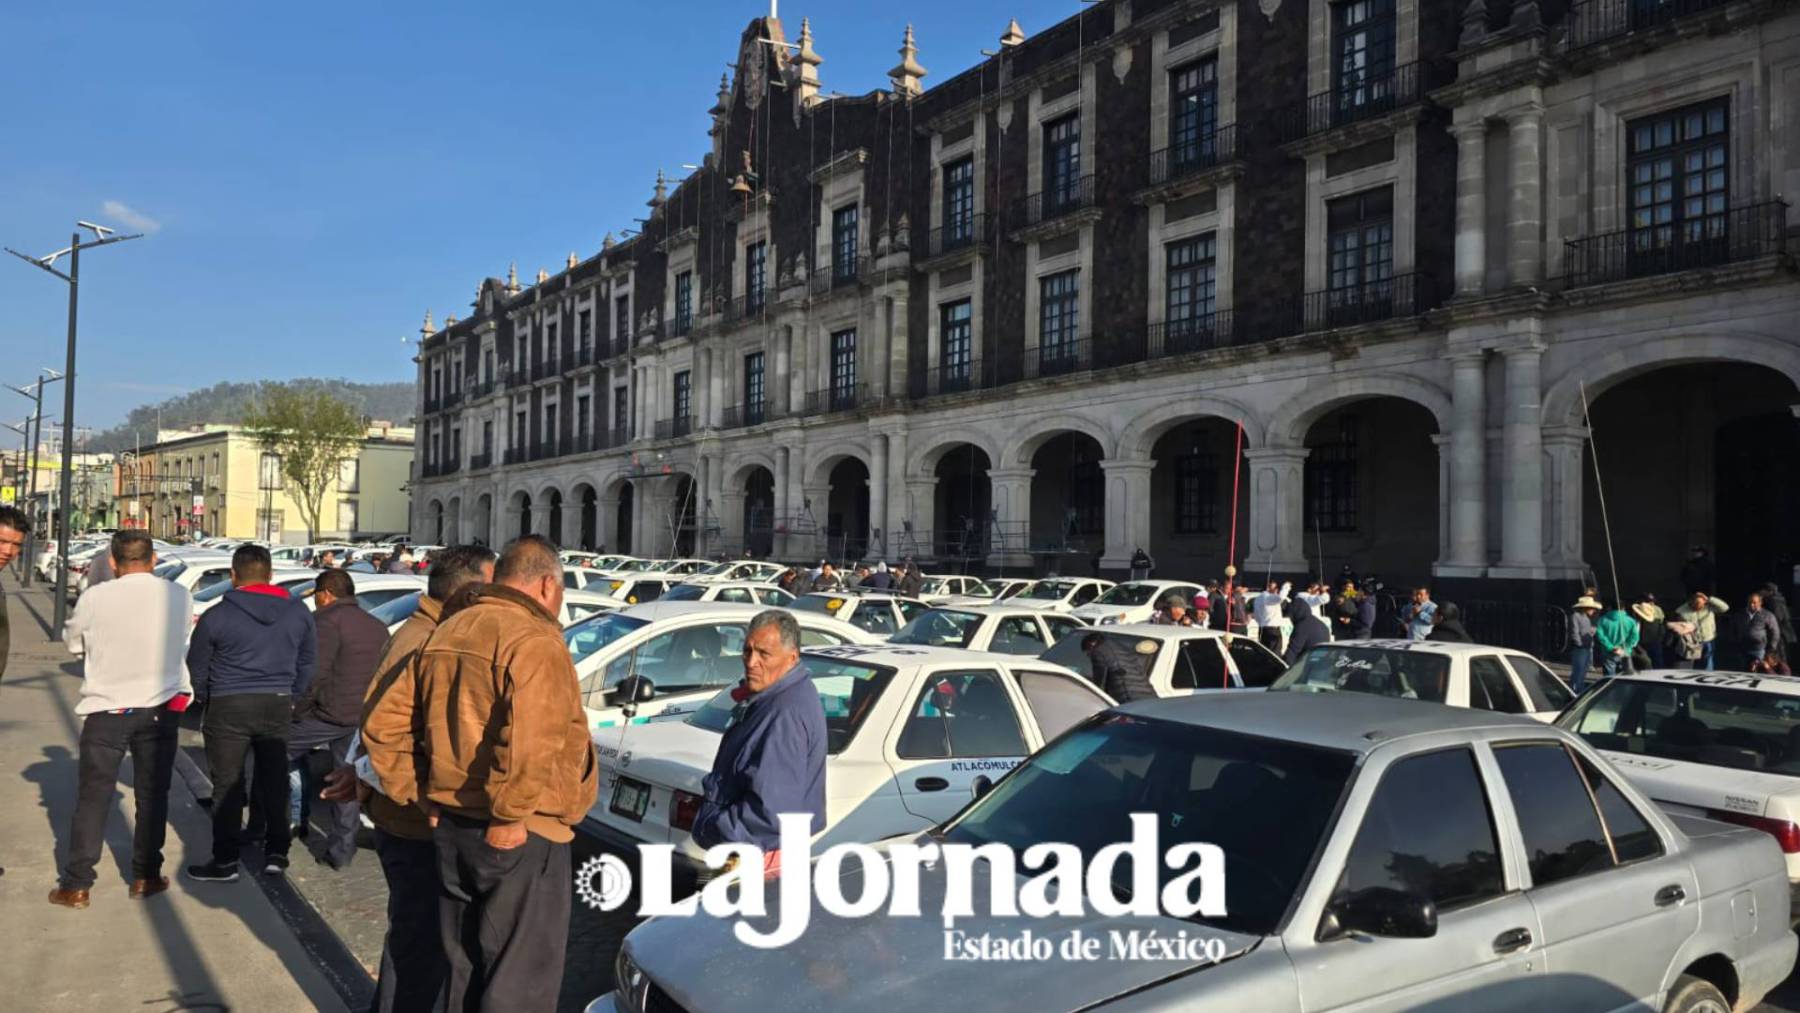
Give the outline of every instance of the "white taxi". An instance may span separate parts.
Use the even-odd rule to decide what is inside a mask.
[[[656,600],[661,601],[717,601],[728,603],[788,607],[796,600],[794,595],[770,583],[743,581],[702,582],[691,580],[671,588]]]
[[[958,594],[934,600],[933,605],[953,607],[996,604],[1010,599],[1031,588],[1035,581],[1025,578],[990,578]]]
[[[1487,645],[1406,640],[1346,640],[1315,646],[1297,661],[1270,689],[1309,692],[1360,692],[1526,716],[1550,723],[1575,698],[1565,684],[1541,662],[1521,652]]]
[[[937,607],[917,615],[888,639],[889,644],[961,648],[969,650],[1036,657],[1063,638],[1083,628],[1083,624],[1069,616],[1001,605],[987,605],[961,608]]]
[[[590,591],[565,589],[558,623],[564,627],[598,613],[611,611],[627,606],[623,601]],[[425,591],[421,590],[390,599],[369,611],[384,623],[392,635],[417,611],[419,600]]]
[[[713,602],[654,602],[597,615],[565,627],[563,633],[576,669],[590,726],[594,729],[678,718],[701,705],[720,688],[735,684],[743,675],[742,653],[750,619],[765,609],[759,606]],[[825,615],[797,613],[803,647],[874,643],[877,639],[858,628]],[[619,690],[621,681],[637,675],[638,696],[628,717]]]
[[[825,827],[814,839],[816,848],[844,842],[870,842],[927,829],[947,819],[1045,743],[1113,702],[1084,679],[1040,661],[958,650],[878,646],[808,649],[801,656],[824,707],[828,735]],[[689,835],[720,738],[732,719],[734,702],[726,688],[681,721],[596,732],[602,778],[599,795],[581,830],[634,858],[641,843],[670,843],[688,873],[699,873],[702,852]]]
[[[930,604],[935,604],[941,599],[968,594],[982,583],[980,578],[962,575],[935,575],[925,574],[918,597]]]
[[[1091,625],[1127,624],[1148,622],[1161,608],[1164,601],[1171,596],[1179,596],[1190,608],[1202,589],[1193,583],[1161,580],[1143,580],[1121,583],[1111,588],[1088,604],[1074,609],[1073,615]]]
[[[1697,670],[1659,670],[1604,679],[1557,722],[1561,726],[1582,736],[1642,791],[1671,813],[1709,818],[1762,830],[1774,836],[1784,854],[1792,891],[1800,898],[1800,678]]]
[[[784,572],[786,567],[771,562],[752,560],[736,560],[713,564],[689,575],[686,581],[698,584],[728,582],[772,582]]]
[[[1042,655],[1042,659],[1090,677],[1092,666],[1080,645],[1088,633],[1095,633],[1147,658],[1146,675],[1159,698],[1222,690],[1266,689],[1287,670],[1284,661],[1253,638],[1199,626],[1128,624],[1083,629],[1062,639]],[[1139,649],[1147,641],[1154,649]]]
[[[1113,582],[1095,578],[1068,578],[1052,577],[1038,580],[1030,587],[1014,595],[1009,601],[1014,605],[1067,614],[1092,602],[1114,586]]]
[[[929,607],[924,602],[885,591],[866,591],[858,589],[841,589],[832,591],[808,593],[797,598],[791,607],[798,613],[821,613],[851,624],[880,638],[886,639]]]

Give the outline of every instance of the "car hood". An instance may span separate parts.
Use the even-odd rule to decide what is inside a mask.
[[[1065,601],[1061,599],[1054,600],[1040,599],[1026,599],[1015,596],[1011,599],[1007,599],[1007,605],[1020,608],[1038,610],[1053,610],[1066,605]],[[984,599],[980,603],[992,603]]]
[[[608,775],[622,775],[664,787],[699,792],[702,780],[711,769],[721,735],[679,720],[597,728],[592,734],[602,771]],[[596,801],[597,808],[607,800]]]
[[[912,1007],[923,992],[943,996],[1004,996],[1007,1009],[1074,1010],[1194,969],[1195,962],[1171,959],[1112,959],[1107,950],[1113,933],[1153,934],[1160,939],[1220,939],[1227,961],[1252,950],[1261,938],[1167,917],[1084,917],[1036,919],[981,914],[958,918],[952,927],[966,941],[984,936],[1012,941],[1027,932],[1055,948],[1077,931],[1100,942],[1103,958],[1074,964],[1025,960],[947,960],[943,919],[944,864],[919,872],[920,917],[889,917],[883,909],[866,918],[838,919],[815,904],[805,934],[782,949],[760,950],[741,943],[732,932],[737,919],[717,919],[704,913],[654,918],[635,929],[625,943],[635,964],[683,1008],[713,1011],[881,1009]],[[863,891],[860,863],[851,860],[843,877],[843,897],[858,898]],[[977,912],[985,910],[990,888],[986,865],[978,865],[973,876]],[[774,930],[774,916],[747,920],[760,932]],[[777,910],[773,889],[768,904]]]

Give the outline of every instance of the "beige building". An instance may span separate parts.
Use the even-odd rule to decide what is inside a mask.
[[[300,505],[290,493],[277,455],[266,452],[242,426],[205,424],[186,431],[162,431],[156,444],[121,456],[117,481],[120,525],[147,528],[158,538],[190,537],[197,530],[207,536],[252,538],[273,542],[300,542],[308,536]],[[372,422],[357,457],[342,462],[337,483],[325,494],[317,538],[322,540],[406,532],[409,512],[408,479],[413,450],[413,430],[383,422]]]

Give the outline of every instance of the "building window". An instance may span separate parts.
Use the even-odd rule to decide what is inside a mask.
[[[558,354],[558,323],[551,322],[546,325],[545,356],[546,361],[554,362]]]
[[[576,431],[578,436],[585,440],[589,431],[591,408],[591,401],[588,395],[577,396],[577,408]]]
[[[1346,0],[1332,4],[1335,108],[1339,114],[1353,115],[1392,98],[1395,54],[1396,17],[1394,0]]]
[[[1330,442],[1311,446],[1305,464],[1305,485],[1306,527],[1324,531],[1349,532],[1357,529],[1357,418],[1353,414],[1341,417],[1336,437]]]
[[[630,317],[630,298],[628,294],[617,297],[616,302],[616,340],[622,344],[628,343],[631,334]]]
[[[1177,533],[1194,535],[1217,533],[1217,486],[1218,468],[1215,456],[1196,447],[1177,458],[1175,526]]]
[[[1328,246],[1328,284],[1331,309],[1370,303],[1386,303],[1392,295],[1392,188],[1384,187],[1330,201],[1327,205]]]
[[[746,248],[745,301],[745,312],[747,315],[761,313],[765,303],[767,241],[759,241]]]
[[[852,204],[833,211],[832,227],[833,277],[836,281],[854,280],[858,275],[857,259],[859,244],[859,205]]]
[[[544,425],[542,445],[551,453],[555,452],[558,435],[558,406],[554,404],[546,404],[544,408]]]
[[[351,457],[339,461],[338,488],[339,492],[352,493],[359,492],[360,470],[360,462],[358,458]]]
[[[675,281],[674,333],[678,335],[685,334],[690,330],[692,321],[692,273],[684,271],[677,275]]]
[[[1043,126],[1043,198],[1045,215],[1077,206],[1080,195],[1081,162],[1079,113],[1072,113]]]
[[[1729,189],[1727,162],[1729,142],[1727,101],[1723,99],[1632,121],[1628,126],[1629,140],[1627,172],[1630,183],[1629,202],[1632,255],[1637,256],[1700,242],[1725,240]]]
[[[974,224],[974,183],[973,160],[970,156],[951,163],[943,167],[943,224],[946,248],[961,246],[973,240]]]
[[[1216,234],[1208,234],[1166,244],[1165,326],[1171,336],[1187,336],[1211,328],[1216,307]]]
[[[257,511],[257,526],[263,540],[271,542],[279,541],[282,537],[284,513],[282,510],[272,510],[262,509]]]
[[[462,459],[462,431],[459,427],[451,430],[451,453],[450,460],[455,462],[460,463]]]
[[[765,359],[763,351],[745,355],[743,388],[744,420],[746,424],[756,424],[764,421],[765,409]]]
[[[357,501],[348,499],[338,501],[337,517],[338,529],[348,534],[358,533]]]
[[[1170,73],[1170,106],[1169,145],[1173,170],[1178,171],[1211,164],[1216,160],[1215,135],[1217,128],[1217,61],[1210,58],[1177,68]]]
[[[460,393],[464,389],[463,380],[463,363],[459,357],[453,364],[452,369],[452,376],[451,391],[454,393]]]
[[[972,359],[972,305],[970,300],[965,299],[940,306],[940,346],[941,390],[967,389],[971,382]]]
[[[856,342],[857,334],[853,328],[832,333],[830,337],[830,393],[833,408],[853,406],[857,379]]]
[[[516,413],[513,434],[513,441],[514,449],[523,449],[525,440],[524,439],[527,428],[526,411],[520,411]]]
[[[691,413],[691,398],[692,394],[691,377],[691,371],[684,370],[674,373],[673,380],[673,417],[678,420],[687,418]]]
[[[578,340],[580,349],[585,352],[591,348],[592,342],[592,314],[590,310],[580,310],[577,317],[578,329]]]
[[[1105,476],[1098,457],[1090,457],[1085,441],[1075,440],[1070,443],[1072,451],[1068,466],[1065,488],[1069,490],[1065,519],[1068,536],[1098,536],[1104,529],[1105,503]]]
[[[625,434],[629,428],[629,388],[622,385],[615,388],[613,400],[613,429],[616,434]]]
[[[483,354],[483,382],[487,383],[491,383],[494,378],[495,357],[493,349],[486,349]]]
[[[1080,271],[1076,269],[1040,278],[1039,317],[1039,345],[1040,367],[1047,369],[1053,363],[1073,359],[1077,351],[1076,343],[1079,314]]]
[[[494,426],[491,420],[483,421],[482,438],[482,453],[484,457],[491,457],[493,449],[493,436]]]

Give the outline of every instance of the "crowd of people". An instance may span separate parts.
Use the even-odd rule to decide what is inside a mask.
[[[916,562],[908,558],[890,568],[885,561],[878,561],[872,566],[866,563],[858,563],[847,578],[832,562],[826,560],[813,567],[787,567],[775,580],[776,585],[796,597],[810,593],[849,589],[882,590],[915,597],[922,593],[925,577]]]

